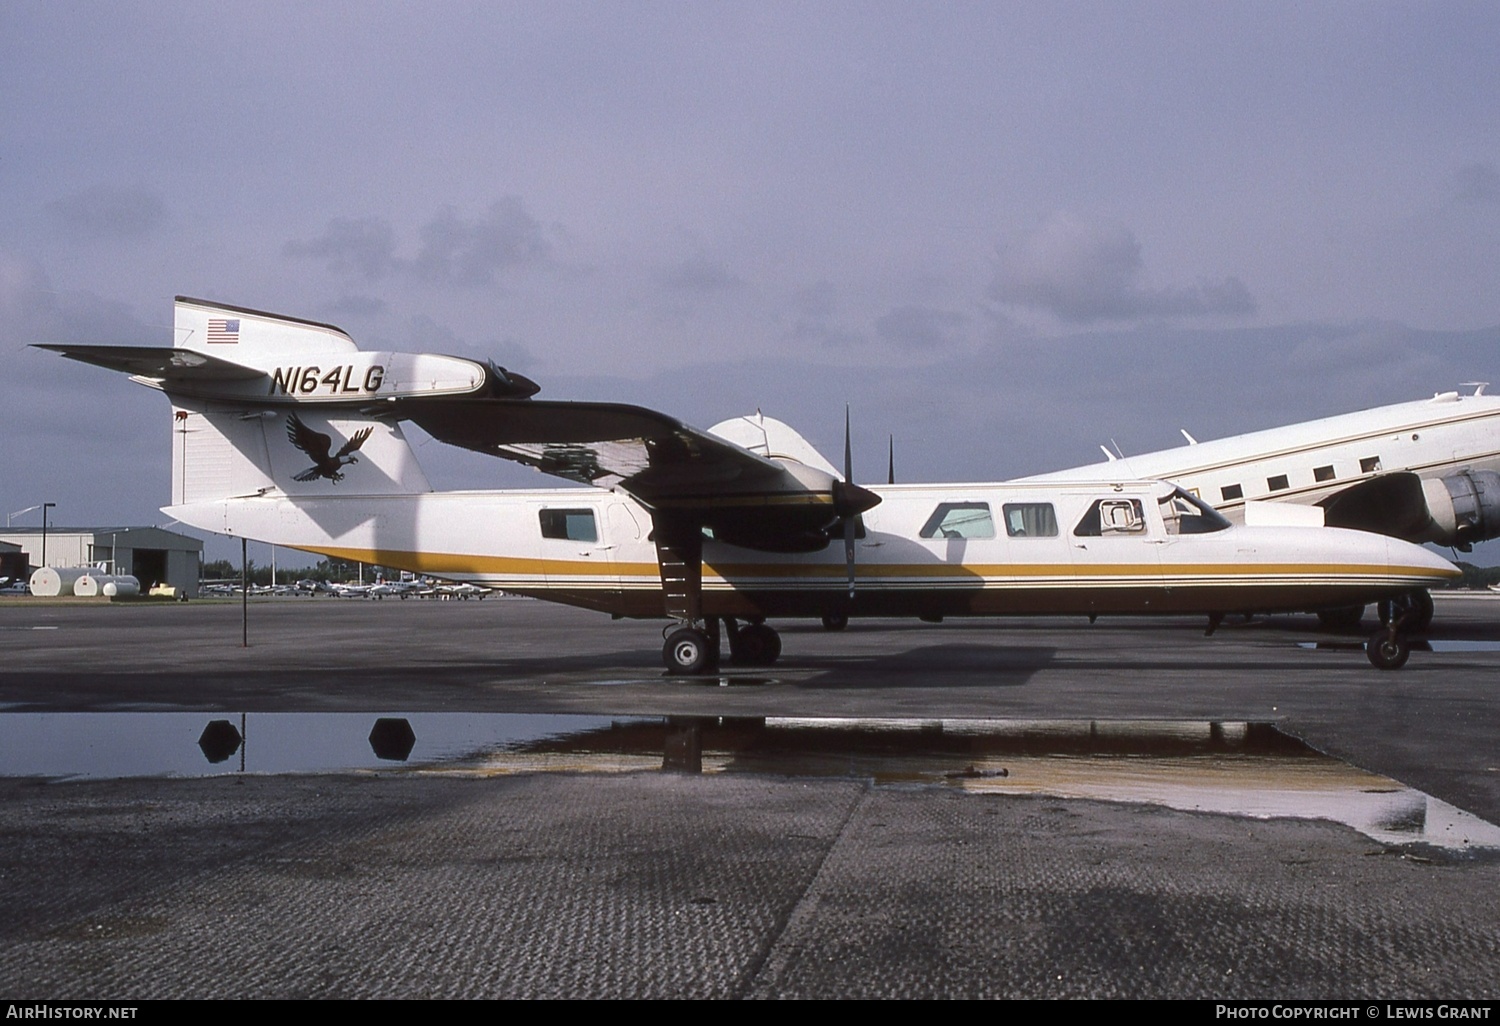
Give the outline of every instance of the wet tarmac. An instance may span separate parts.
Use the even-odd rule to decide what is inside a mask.
[[[0,925],[0,992],[13,997],[325,996],[1002,996],[1490,998],[1500,989],[1500,710],[1492,685],[1500,658],[1500,600],[1441,598],[1431,644],[1398,673],[1381,673],[1298,618],[1225,625],[1209,639],[1198,622],[857,623],[841,635],[793,624],[777,667],[684,681],[660,675],[656,628],[522,601],[429,605],[284,599],[251,604],[251,648],[239,648],[239,606],[0,606],[0,892],[10,913]]]

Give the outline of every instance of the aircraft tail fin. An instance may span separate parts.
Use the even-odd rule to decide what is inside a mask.
[[[359,350],[350,336],[337,326],[181,296],[175,299],[174,344],[176,348],[190,350],[235,363],[264,364],[262,357],[283,354],[301,358],[323,353],[351,353]]]
[[[349,409],[271,409],[206,402],[173,396],[172,444],[172,501],[174,506],[260,496],[293,498],[330,496],[415,494],[432,490],[399,424]]]

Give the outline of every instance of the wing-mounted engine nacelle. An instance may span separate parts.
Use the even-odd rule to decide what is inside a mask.
[[[1437,536],[1429,539],[1467,552],[1474,543],[1500,536],[1500,472],[1469,470],[1448,477],[1422,480],[1422,492]]]
[[[1500,473],[1472,470],[1441,478],[1422,479],[1410,472],[1386,474],[1350,488],[1323,502],[1326,525],[1379,533],[1413,542],[1434,542],[1467,551],[1476,542],[1500,536]]]
[[[482,397],[508,399],[527,399],[537,394],[542,387],[526,376],[510,371],[491,360],[485,364],[485,382],[476,394]]]

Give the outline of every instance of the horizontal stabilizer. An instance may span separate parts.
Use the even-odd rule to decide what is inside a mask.
[[[151,378],[196,381],[226,381],[249,380],[266,377],[263,371],[189,349],[169,347],[39,344],[34,347],[59,353],[67,358],[131,375]]]

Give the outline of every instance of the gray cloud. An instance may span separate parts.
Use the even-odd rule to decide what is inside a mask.
[[[721,262],[704,257],[695,257],[682,262],[663,275],[661,281],[663,286],[671,291],[694,293],[707,293],[720,292],[743,286],[744,281]]]
[[[390,222],[380,217],[330,219],[322,234],[310,240],[291,240],[281,248],[286,256],[321,260],[332,273],[373,281],[394,273],[409,274],[426,281],[465,287],[494,285],[498,273],[504,269],[547,261],[552,249],[544,227],[528,213],[519,198],[507,197],[493,203],[485,215],[471,219],[462,217],[453,207],[447,207],[418,231],[420,246],[414,259],[397,257],[398,240]]]
[[[1464,166],[1455,174],[1456,198],[1462,203],[1493,203],[1500,202],[1500,172],[1493,164],[1486,162],[1476,162]]]
[[[393,268],[395,246],[394,231],[389,222],[380,218],[370,217],[361,219],[337,218],[331,220],[322,235],[309,241],[288,241],[283,248],[283,253],[290,256],[309,257],[324,260],[331,271],[343,274],[353,273],[367,280],[377,280]]]
[[[492,204],[484,217],[473,219],[461,218],[453,208],[447,208],[419,231],[422,245],[412,266],[418,275],[428,280],[469,287],[494,284],[497,272],[503,269],[542,262],[551,255],[551,246],[541,224],[532,217],[517,197],[506,197]]]
[[[397,347],[408,351],[442,353],[452,355],[462,355],[478,359],[492,359],[505,366],[519,369],[535,364],[535,357],[524,345],[512,339],[488,339],[475,343],[461,336],[449,327],[424,314],[415,314],[408,319],[403,341]]]
[[[823,348],[844,349],[863,344],[865,339],[861,334],[839,326],[835,320],[838,304],[838,288],[826,278],[796,291],[791,302],[794,323],[786,337],[800,346],[814,345]]]
[[[875,327],[876,336],[883,341],[907,349],[931,350],[951,348],[956,344],[968,318],[959,313],[918,306],[902,306],[894,309],[877,319]]]
[[[167,220],[166,205],[157,194],[143,187],[118,188],[105,185],[98,185],[47,203],[46,210],[53,225],[77,240],[110,240],[137,239],[148,235]]]
[[[1067,322],[1088,323],[1100,321],[1223,315],[1243,316],[1255,312],[1255,301],[1241,280],[1234,277],[1211,281],[1204,279],[1189,287],[1150,289],[1139,284],[1144,268],[1140,245],[1131,231],[1123,225],[1060,213],[1049,218],[1031,235],[1017,244],[1001,246],[992,296],[1003,302],[1044,310]]]

